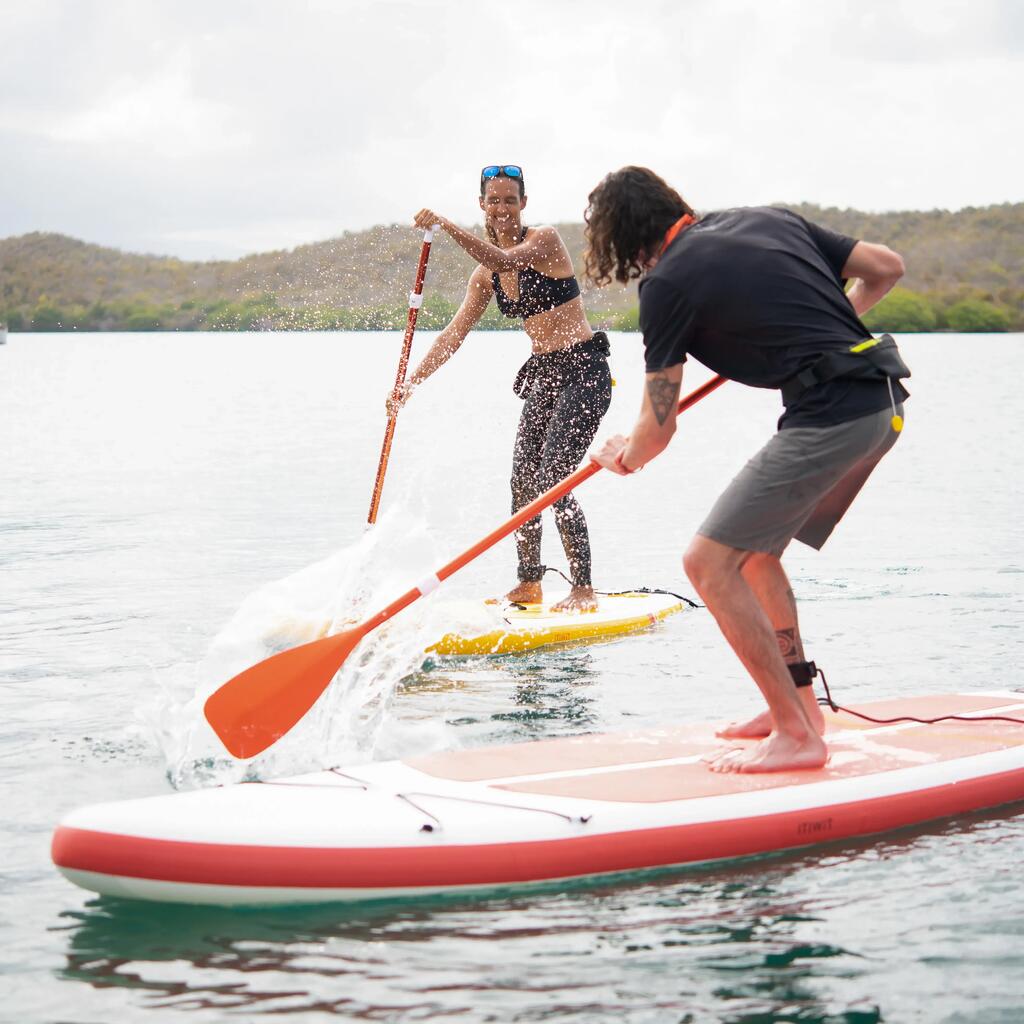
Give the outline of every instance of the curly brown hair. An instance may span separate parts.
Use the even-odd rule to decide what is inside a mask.
[[[656,251],[669,227],[684,214],[695,215],[688,203],[659,176],[647,168],[628,166],[605,176],[589,195],[585,214],[587,247],[584,257],[584,273],[590,281],[600,287],[614,280],[624,283],[641,275],[644,261]]]

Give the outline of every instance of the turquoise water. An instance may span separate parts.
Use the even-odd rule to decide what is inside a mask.
[[[236,770],[199,729],[194,697],[266,651],[266,632],[383,605],[507,517],[509,456],[518,408],[509,383],[526,352],[522,336],[480,333],[414,399],[400,418],[377,532],[363,530],[400,338],[392,334],[323,335],[13,336],[0,352],[0,801],[4,848],[0,1020],[61,1022],[284,1019],[701,1022],[1015,1022],[1024,1018],[1024,906],[1017,867],[1024,858],[1024,816],[1018,807],[869,840],[743,863],[524,895],[265,912],[159,907],[95,899],[62,880],[49,863],[48,840],[58,818],[77,805],[232,779]],[[848,702],[902,694],[1020,687],[1024,586],[1019,378],[1024,366],[1022,337],[909,336],[901,344],[914,372],[905,433],[824,553],[794,549],[788,559],[809,652]],[[676,616],[654,633],[609,644],[421,668],[420,650],[442,627],[473,618],[479,598],[511,586],[514,555],[507,541],[382,629],[366,665],[331,696],[300,741],[285,740],[255,770],[264,774],[455,747],[744,714],[755,706],[754,693],[703,610]],[[578,492],[592,526],[597,584],[610,591],[647,584],[688,593],[679,554],[716,493],[773,427],[778,398],[728,385],[687,414],[670,452],[628,481],[598,475]],[[629,334],[613,338],[614,397],[605,432],[629,428],[640,400],[640,341]],[[1000,372],[982,377],[967,358],[976,350]],[[549,524],[546,559],[563,564]],[[684,384],[693,387],[706,375],[694,366]]]

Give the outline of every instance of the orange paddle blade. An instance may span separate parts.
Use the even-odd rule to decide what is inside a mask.
[[[208,698],[204,707],[205,716],[229,752],[240,759],[253,757],[269,747],[292,728],[312,707],[367,631],[364,625],[278,653],[245,670],[228,681]]]

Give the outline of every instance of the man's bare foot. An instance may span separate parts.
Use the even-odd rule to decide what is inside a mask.
[[[722,760],[728,758],[732,755],[744,749],[743,747],[727,747],[712,751],[700,757],[700,761],[710,767]]]
[[[543,599],[542,585],[540,581],[521,582],[502,598],[488,598],[485,603],[490,604],[540,604]]]
[[[550,607],[552,612],[577,612],[582,613],[597,611],[598,603],[592,587],[588,586],[573,586],[568,596]]]
[[[716,735],[725,739],[761,739],[769,736],[775,727],[770,711],[766,710],[749,721],[738,723],[732,723],[716,731]],[[821,708],[818,704],[812,687],[802,687],[797,692],[810,723],[820,736],[825,732],[825,720]]]
[[[765,773],[795,770],[813,770],[822,768],[828,760],[828,748],[818,735],[810,734],[800,737],[773,732],[767,738],[753,746],[742,749],[725,751],[718,757],[708,761],[709,770],[722,773]]]

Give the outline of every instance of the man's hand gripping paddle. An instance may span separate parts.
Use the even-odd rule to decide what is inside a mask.
[[[411,351],[411,346],[418,315],[422,302],[422,292],[428,260],[434,232],[438,226],[425,230],[413,291],[410,293],[407,323],[395,382],[394,393],[396,394],[404,383]],[[374,524],[377,517],[382,489],[397,419],[397,406],[389,414],[367,520],[368,524]]]
[[[518,512],[505,523],[365,622],[333,635],[281,652],[241,672],[214,692],[205,703],[205,716],[230,753],[238,758],[249,758],[261,753],[289,731],[310,710],[363,637],[422,596],[431,592],[443,581],[600,470],[599,464],[590,461]],[[726,381],[717,375],[679,401],[676,414],[680,415]]]

